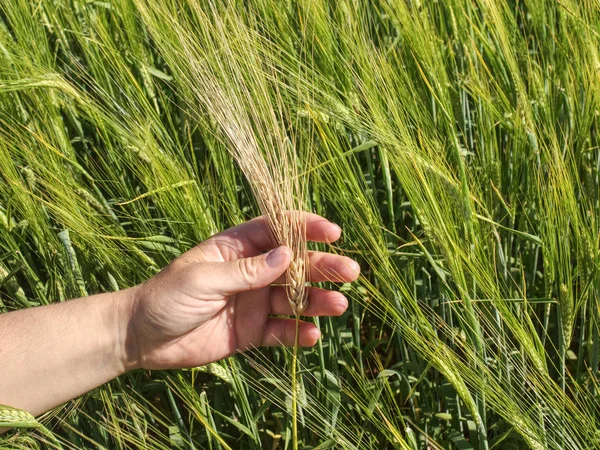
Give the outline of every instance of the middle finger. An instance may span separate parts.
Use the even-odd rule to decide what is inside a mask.
[[[360,267],[358,263],[350,258],[325,252],[308,252],[309,265],[308,282],[322,282],[326,281],[335,282],[351,282],[356,280],[360,273]],[[286,275],[285,273],[274,282],[277,284],[286,283]]]
[[[308,305],[301,315],[306,316],[340,316],[345,312],[348,306],[348,301],[342,293],[334,291],[322,289],[311,286],[308,290]],[[275,315],[292,315],[293,312],[289,302],[287,292],[284,287],[279,286],[271,288],[270,296],[270,314]]]

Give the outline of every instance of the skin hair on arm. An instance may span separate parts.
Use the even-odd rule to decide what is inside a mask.
[[[275,316],[292,314],[285,287],[273,285],[285,283],[285,273],[293,256],[286,246],[274,248],[264,218],[258,218],[213,236],[180,256],[154,277],[139,285],[128,289],[0,315],[0,359],[4,363],[0,384],[0,403],[27,411],[37,415],[91,390],[133,369],[162,369],[201,366],[253,347],[282,345],[293,346],[295,336],[295,320]],[[358,264],[347,257],[312,251],[309,255],[309,280],[315,282],[327,281],[348,282],[357,279],[360,270]],[[341,293],[309,287],[306,316],[342,315],[349,303]],[[307,239],[319,242],[334,242],[342,232],[338,226],[316,215],[304,213]],[[300,346],[313,346],[321,335],[314,324],[300,321]]]

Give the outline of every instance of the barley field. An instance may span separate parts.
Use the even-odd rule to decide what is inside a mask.
[[[344,254],[359,261],[363,273],[357,282],[332,286],[347,295],[351,304],[344,316],[313,318],[323,335],[317,345],[298,352],[298,440],[302,449],[600,449],[600,146],[600,2],[585,0],[0,0],[0,313],[133,286],[154,275],[178,255],[215,233],[261,214],[260,203],[232,151],[242,135],[260,148],[294,152],[294,174],[308,181],[296,203],[341,225],[344,235],[335,245],[310,244],[310,248]],[[292,449],[292,349],[262,348],[202,367],[175,371],[133,371],[34,420],[27,412],[0,411],[0,424],[13,423],[14,429],[0,436],[1,449]]]

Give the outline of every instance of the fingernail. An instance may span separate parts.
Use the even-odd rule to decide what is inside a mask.
[[[278,247],[272,250],[267,254],[266,261],[269,267],[276,268],[283,264],[287,257],[287,249],[283,246]]]
[[[321,333],[319,329],[315,327],[315,328],[311,330],[310,329],[308,335],[309,333],[311,343],[310,344],[311,346],[315,344],[319,339],[321,337]]]
[[[336,315],[339,316],[343,314],[347,309],[348,307],[348,301],[346,297],[342,294],[338,292],[336,296],[334,297],[333,302],[333,309],[334,311],[332,315]]]
[[[338,298],[336,299],[337,303],[344,311],[347,309],[348,305],[348,301],[346,297],[343,294],[339,293],[338,294]]]

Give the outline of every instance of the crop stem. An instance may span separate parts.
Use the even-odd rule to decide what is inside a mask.
[[[299,314],[295,314],[295,339],[293,351],[291,372],[292,392],[292,419],[293,449],[296,450],[298,449],[297,410],[297,366],[298,364],[297,359],[299,343]]]

